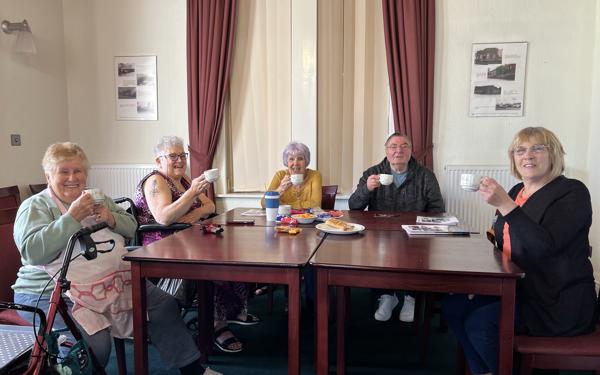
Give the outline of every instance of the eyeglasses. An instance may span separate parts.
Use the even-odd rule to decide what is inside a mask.
[[[173,153],[169,154],[164,154],[160,156],[165,157],[174,162],[175,162],[179,159],[183,160],[183,161],[187,160],[188,154],[187,152],[184,152],[180,154]]]
[[[513,154],[519,156],[524,156],[527,152],[529,149],[533,154],[538,155],[544,152],[549,149],[548,145],[539,144],[535,144],[528,148],[524,147],[518,147],[513,150]]]
[[[411,146],[409,144],[405,143],[404,144],[398,145],[396,145],[386,146],[386,148],[393,151],[406,150],[411,148]]]

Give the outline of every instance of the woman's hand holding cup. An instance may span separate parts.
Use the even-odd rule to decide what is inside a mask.
[[[512,200],[508,194],[504,189],[497,181],[490,177],[484,177],[480,179],[479,190],[480,194],[487,203],[497,208],[502,215],[505,215],[517,207],[516,203]]]
[[[210,182],[206,181],[204,174],[201,175],[193,179],[191,183],[190,189],[195,195],[199,195],[203,193],[207,190],[210,185]]]
[[[278,189],[277,189],[280,194],[287,190],[288,188],[292,186],[290,175],[286,174],[281,181]]]
[[[84,191],[69,207],[68,212],[76,221],[80,222],[87,217],[94,215],[95,211],[94,213],[96,203],[92,195],[88,191]]]
[[[108,227],[114,228],[114,227],[116,223],[114,217],[106,205],[102,204],[95,204],[94,207],[94,212],[95,218],[98,223],[105,222],[110,226]]]

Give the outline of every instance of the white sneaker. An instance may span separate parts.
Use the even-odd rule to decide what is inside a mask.
[[[213,370],[208,367],[207,367],[203,373],[203,375],[224,375],[220,372],[218,372]]]
[[[404,302],[399,315],[399,320],[405,322],[413,322],[414,320],[415,300],[416,299],[408,295],[405,295],[404,300]]]
[[[392,314],[393,309],[398,305],[399,301],[396,295],[392,295],[382,294],[379,299],[379,305],[377,310],[374,314],[374,318],[379,321],[385,321],[389,320]]]

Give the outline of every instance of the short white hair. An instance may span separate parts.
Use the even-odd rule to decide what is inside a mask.
[[[166,149],[170,147],[179,146],[183,147],[183,141],[180,137],[174,136],[164,136],[160,138],[158,143],[154,146],[154,155],[157,157],[163,155],[163,153]]]

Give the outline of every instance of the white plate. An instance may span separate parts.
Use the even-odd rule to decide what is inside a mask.
[[[332,234],[342,234],[342,235],[359,233],[365,229],[363,225],[351,223],[346,223],[353,226],[352,230],[345,231],[340,229],[334,228],[324,223],[316,224],[316,228],[324,232]]]

